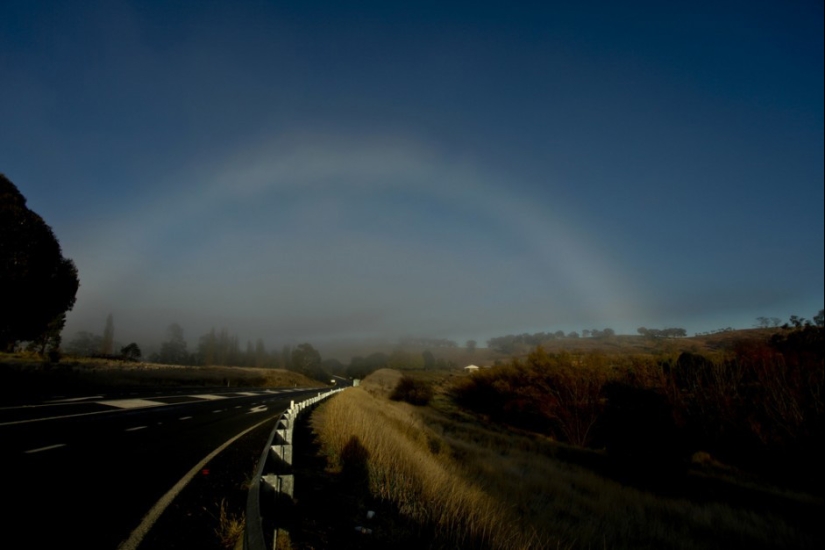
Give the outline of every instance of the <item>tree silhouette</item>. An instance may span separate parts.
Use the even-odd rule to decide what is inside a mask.
[[[171,323],[167,329],[168,340],[162,343],[159,357],[160,363],[175,364],[184,364],[188,361],[187,344],[184,338],[183,328],[178,323]]]
[[[321,364],[322,362],[320,353],[309,343],[302,343],[293,350],[291,359],[292,369],[309,377],[321,380],[329,378],[323,371]]]
[[[49,323],[44,331],[36,338],[32,339],[27,347],[28,351],[34,351],[44,356],[48,350],[49,354],[58,352],[61,346],[62,338],[61,334],[65,325],[66,317],[65,312],[57,316]]]
[[[102,343],[102,338],[99,336],[87,331],[79,331],[76,335],[66,346],[66,350],[68,353],[80,356],[90,356],[96,354],[101,349]]]
[[[63,257],[59,243],[52,230],[41,217],[26,206],[26,199],[12,182],[0,173],[0,348],[10,352],[19,341],[33,341],[41,338],[51,325],[60,324],[58,319],[73,307],[79,285],[77,270],[72,260]]]
[[[101,351],[102,355],[110,355],[113,353],[114,337],[114,326],[112,313],[107,316],[102,342]]]
[[[142,354],[140,349],[138,345],[133,342],[121,348],[120,352],[122,356],[129,360],[139,360]]]

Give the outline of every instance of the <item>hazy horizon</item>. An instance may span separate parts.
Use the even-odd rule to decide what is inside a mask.
[[[331,2],[242,2],[187,5],[122,0],[67,5],[60,2],[11,2],[0,5],[0,115],[0,168],[54,230],[64,252],[79,268],[80,288],[64,332],[64,344],[82,330],[100,334],[111,312],[119,342],[161,342],[170,323],[181,324],[191,350],[203,333],[224,328],[244,342],[262,338],[269,348],[308,341],[396,340],[404,335],[479,341],[508,334],[611,328],[624,335],[639,328],[683,327],[690,335],[726,327],[751,328],[759,317],[813,317],[825,304],[823,185],[823,7],[821,3],[592,2],[565,7],[423,3],[407,6],[368,2],[352,8]]]

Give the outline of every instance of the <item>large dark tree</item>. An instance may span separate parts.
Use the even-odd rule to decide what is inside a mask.
[[[52,230],[41,217],[26,206],[26,199],[11,181],[0,173],[0,349],[10,351],[19,341],[32,341],[40,339],[53,323],[73,307],[79,284],[77,270],[72,260],[63,257],[59,243]]]

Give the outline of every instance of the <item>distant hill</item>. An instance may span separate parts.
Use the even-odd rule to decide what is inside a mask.
[[[602,338],[583,337],[577,338],[554,338],[543,341],[541,345],[548,353],[558,353],[563,351],[573,353],[588,353],[592,352],[638,354],[676,353],[686,351],[697,353],[722,351],[732,349],[740,341],[766,341],[774,334],[785,331],[780,328],[754,328],[750,329],[728,330],[713,333],[680,338],[656,338],[639,335],[618,335]],[[388,342],[372,342],[318,346],[324,360],[334,358],[346,364],[354,357],[366,357],[375,353],[383,353],[388,355],[399,349],[411,353],[431,352],[436,359],[442,359],[452,363],[459,368],[469,364],[484,365],[491,365],[497,361],[505,362],[513,358],[526,356],[536,346],[523,344],[517,345],[513,351],[509,353],[480,347],[471,351],[464,347],[434,347],[414,346]]]

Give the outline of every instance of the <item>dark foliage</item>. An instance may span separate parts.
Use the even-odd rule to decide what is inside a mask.
[[[624,381],[614,381],[606,384],[603,389],[607,404],[598,426],[599,438],[612,458],[620,462],[625,469],[638,470],[647,474],[656,473],[670,473],[682,465],[687,453],[681,432],[675,421],[673,408],[667,396],[652,388],[640,387]]]
[[[37,340],[49,329],[50,323],[73,307],[79,284],[77,270],[72,260],[63,257],[59,243],[52,230],[41,217],[26,206],[26,199],[11,181],[0,173],[0,305],[0,349],[11,350],[17,342]]]
[[[402,401],[418,406],[423,406],[428,404],[431,400],[433,396],[433,389],[431,384],[426,382],[409,377],[403,376],[390,396],[391,400]]]
[[[705,452],[727,464],[791,485],[822,488],[821,462],[825,459],[825,451],[821,443],[825,434],[825,328],[803,323],[798,329],[781,331],[766,341],[743,340],[724,353],[711,356],[685,352],[674,361],[667,357],[627,359],[595,355],[551,355],[538,348],[526,358],[459,379],[450,392],[456,402],[496,421],[542,433],[575,445],[604,449],[625,470],[651,476],[675,474],[695,452]]]
[[[358,356],[352,358],[350,364],[346,370],[346,375],[352,378],[362,379],[371,373],[382,368],[386,367],[389,361],[389,356],[384,353],[378,352],[370,355],[365,358]]]
[[[127,360],[136,361],[140,359],[142,354],[140,349],[138,345],[133,342],[124,347],[120,349],[121,356]]]
[[[323,366],[320,353],[309,343],[302,343],[295,348],[292,352],[291,370],[301,373],[310,378],[321,381],[326,381],[331,377]]]
[[[526,429],[548,434],[560,440],[579,445],[588,445],[593,435],[592,430],[604,406],[600,391],[607,378],[601,370],[578,364],[569,354],[548,355],[540,346],[529,355],[525,362],[514,361],[507,365],[481,371],[466,378],[453,388],[453,397],[462,405],[487,415],[492,419]]]

